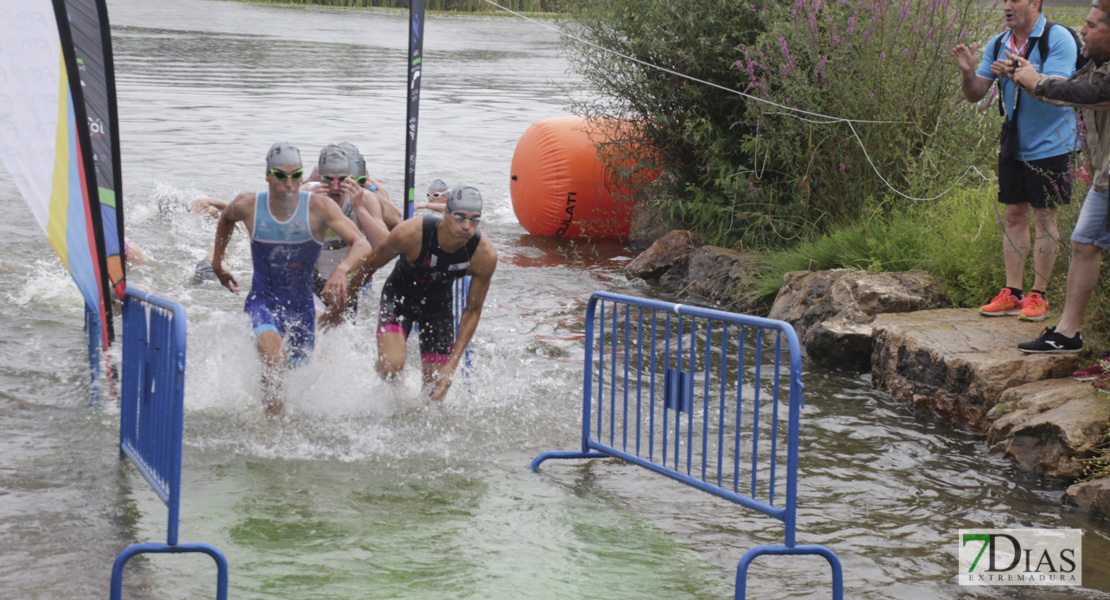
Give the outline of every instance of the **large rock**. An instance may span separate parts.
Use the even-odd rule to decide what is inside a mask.
[[[690,254],[703,243],[698,235],[690,231],[676,230],[668,233],[656,241],[647,249],[630,262],[625,269],[626,278],[658,279],[677,265],[684,267],[688,262]]]
[[[756,255],[713,246],[700,246],[690,256],[686,274],[687,282],[685,289],[690,294],[710,301],[724,309],[744,313],[749,313],[755,311],[754,297],[744,294],[744,281],[754,275],[763,263]]]
[[[873,323],[872,383],[876,388],[889,392],[895,399],[915,407],[918,411],[982,432],[990,425],[985,418],[988,411],[995,406],[1004,390],[1037,381],[1068,376],[1076,367],[1075,354],[1023,354],[1015,347],[1019,342],[1035,339],[1043,325],[1020,321],[1015,318],[988,318],[980,316],[975,309],[944,309],[918,312],[880,315]]]
[[[943,303],[932,290],[937,287],[936,279],[923,272],[874,274],[857,270],[831,270],[827,271],[802,271],[787,273],[768,317],[789,322],[795,329],[810,358],[817,362],[867,369],[872,353],[872,322],[877,314],[907,312],[934,308]]]
[[[1103,479],[1070,485],[1065,492],[1063,501],[1068,504],[1072,504],[1091,512],[1110,518],[1110,479]]]
[[[1073,480],[1083,474],[1084,466],[1081,460],[1092,456],[1092,450],[1102,439],[1110,413],[1110,402],[1098,395],[1089,384],[1067,378],[1040,381],[1008,389],[1002,393],[997,404],[985,416],[991,423],[986,437],[992,451],[1000,451],[1020,468],[1050,476]]]

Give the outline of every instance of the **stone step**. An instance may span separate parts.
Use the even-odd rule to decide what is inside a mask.
[[[878,315],[873,323],[872,377],[874,386],[888,392],[897,400],[914,406],[917,411],[984,433],[990,425],[985,417],[1006,390],[1041,380],[1069,377],[1078,364],[1074,354],[1023,354],[1016,344],[1036,338],[1044,327],[1044,323],[1029,323],[1010,317],[981,317],[975,309],[940,309]]]
[[[1029,323],[1010,317],[982,318],[975,309],[945,309],[880,315],[873,322],[872,380],[875,386],[920,412],[986,434],[991,451],[1001,453],[1021,469],[1072,481],[1082,476],[1095,447],[1103,441],[1110,419],[1110,397],[1096,392],[1090,383],[1074,381],[1069,375],[1078,367],[1075,354],[1022,354],[1016,344],[1036,338],[1045,324]],[[1063,500],[1110,518],[1110,479],[1070,485]]]

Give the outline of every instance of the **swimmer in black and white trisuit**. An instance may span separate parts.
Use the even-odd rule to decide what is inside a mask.
[[[253,281],[243,309],[251,316],[258,351],[263,361],[262,383],[267,414],[278,415],[282,412],[281,379],[286,365],[302,363],[314,346],[315,318],[312,289],[313,273],[326,231],[332,230],[350,246],[345,259],[336,267],[326,283],[322,294],[342,310],[347,296],[347,273],[362,265],[371,253],[370,245],[334,202],[326,196],[298,191],[303,172],[299,151],[285,142],[278,142],[268,151],[266,176],[268,191],[241,193],[222,211],[217,228],[212,268],[222,284],[234,293],[239,293],[236,279],[223,268],[222,261],[230,236],[238,222],[243,221],[251,238]]]
[[[402,370],[405,362],[407,337],[414,322],[418,323],[423,379],[432,400],[441,400],[451,385],[451,378],[477,327],[486,295],[497,264],[497,252],[487,238],[477,231],[482,211],[482,199],[478,189],[461,183],[448,194],[445,217],[421,216],[406,220],[390,233],[384,244],[376,247],[371,257],[352,279],[352,289],[395,257],[400,257],[382,292],[377,338],[378,352],[377,369],[384,378],[393,378]],[[466,275],[472,278],[456,336],[452,313],[452,281]]]
[[[329,145],[321,150],[316,170],[322,181],[317,186],[303,185],[301,189],[321,190],[340,208],[341,212],[361,230],[372,246],[380,245],[388,235],[376,198],[360,186],[353,174],[361,160],[353,166],[348,152],[340,145]],[[347,254],[348,244],[336,232],[329,229],[325,235],[321,252],[316,265],[313,287],[319,328],[324,329],[336,325],[344,318],[353,316],[357,310],[357,294],[352,295],[344,310],[333,310],[333,303],[320,295],[328,279]]]

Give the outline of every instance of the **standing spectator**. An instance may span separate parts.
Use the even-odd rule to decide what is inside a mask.
[[[1061,106],[1072,106],[1080,108],[1086,131],[1087,154],[1092,160],[1092,183],[1072,233],[1072,252],[1066,287],[1067,295],[1063,312],[1057,326],[1048,328],[1035,340],[1019,344],[1018,348],[1025,353],[1069,353],[1081,351],[1083,344],[1080,331],[1083,314],[1098,279],[1100,267],[1101,250],[1110,250],[1110,232],[1107,228],[1110,211],[1110,95],[1110,20],[1110,0],[1093,0],[1091,9],[1081,30],[1084,41],[1084,54],[1090,61],[1067,80],[1063,81],[1040,74],[1028,60],[1017,58],[1017,67],[1010,77],[1027,92],[1035,94],[1039,100]],[[1110,381],[1098,363],[1074,373],[1077,379],[1095,379],[1096,389],[1110,394]]]
[[[1069,172],[1070,155],[1076,148],[1076,125],[1073,111],[1037,101],[1030,95],[1022,93],[1010,78],[1014,64],[1011,55],[1019,56],[1041,74],[1063,80],[1074,72],[1078,50],[1071,32],[1062,26],[1050,26],[1041,12],[1041,0],[1006,0],[1003,4],[1006,30],[990,40],[976,69],[977,46],[958,45],[951,52],[962,74],[960,86],[968,102],[980,102],[997,79],[1001,90],[1000,111],[1006,113],[998,164],[998,200],[1006,206],[1003,245],[1006,283],[998,295],[979,309],[983,316],[1017,315],[1022,320],[1039,321],[1045,319],[1048,306],[1046,291],[1057,254],[1057,205],[1070,203],[1071,183]],[[1023,294],[1024,267],[1032,247],[1033,287],[1029,294]],[[1035,239],[1030,241],[1029,214],[1033,206]],[[1046,35],[1048,44],[1040,41]]]

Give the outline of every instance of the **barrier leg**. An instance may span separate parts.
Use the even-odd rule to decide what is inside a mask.
[[[843,579],[841,563],[835,553],[823,546],[817,545],[807,545],[791,547],[767,545],[762,545],[750,549],[741,559],[737,568],[735,600],[744,600],[746,596],[746,579],[748,567],[755,558],[761,555],[803,555],[807,554],[823,556],[829,563],[832,570],[833,600],[843,600]]]
[[[608,454],[597,452],[561,451],[551,451],[542,453],[535,458],[530,465],[532,471],[538,471],[539,465],[546,460],[555,458],[560,459],[579,459],[602,458],[610,458]]]
[[[208,544],[200,543],[190,543],[171,545],[156,543],[139,543],[126,548],[117,558],[113,566],[110,593],[110,600],[120,600],[122,595],[122,580],[124,567],[129,560],[136,555],[146,553],[185,553],[198,552],[207,554],[213,558],[216,563],[218,574],[216,599],[221,600],[226,600],[228,589],[228,565],[226,559],[218,549]]]

